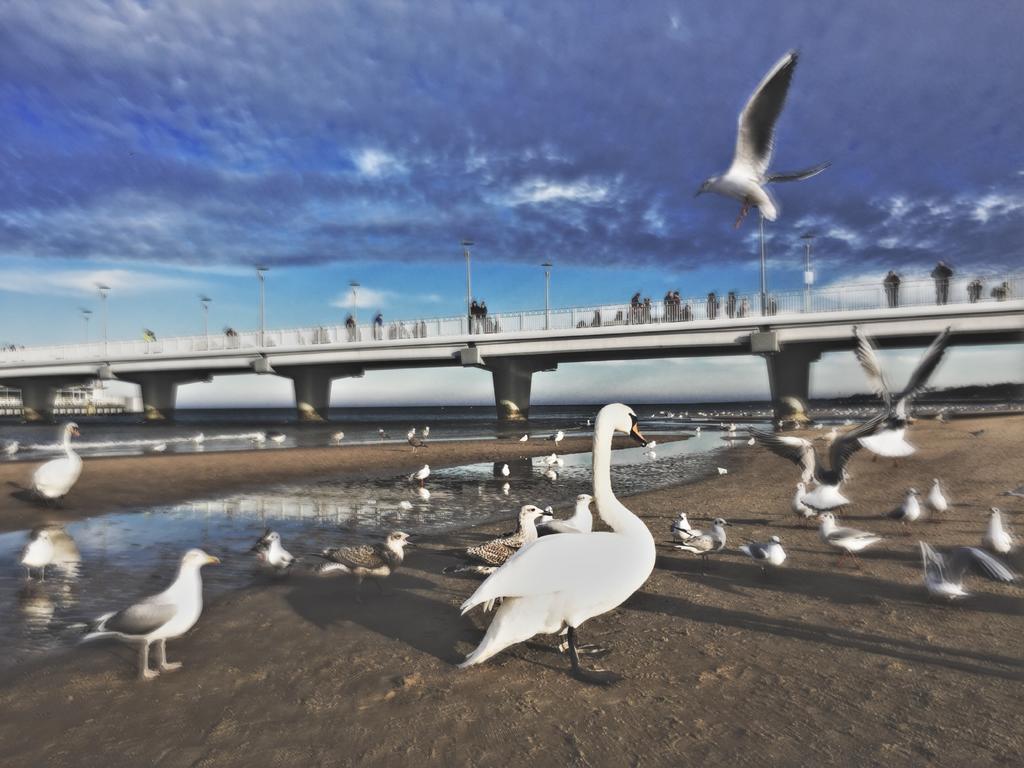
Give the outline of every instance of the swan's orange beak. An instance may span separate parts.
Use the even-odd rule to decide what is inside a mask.
[[[635,420],[629,434],[635,440],[641,444],[641,446],[646,446],[648,442],[639,429],[638,424]]]

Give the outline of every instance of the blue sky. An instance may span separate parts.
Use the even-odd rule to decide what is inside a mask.
[[[623,301],[636,289],[656,298],[672,287],[687,296],[757,285],[755,217],[735,232],[735,204],[693,194],[704,178],[725,168],[731,158],[737,113],[764,72],[789,48],[802,54],[778,134],[774,167],[787,170],[831,159],[834,167],[808,183],[780,187],[781,219],[769,228],[770,285],[781,290],[802,283],[799,233],[814,228],[819,282],[877,280],[891,266],[908,276],[925,275],[940,256],[964,274],[994,274],[1019,267],[1024,205],[1023,17],[1018,3],[889,2],[733,3],[307,2],[6,2],[0,45],[0,341],[34,344],[82,338],[79,306],[98,310],[93,284],[110,283],[110,336],[137,337],[144,325],[164,336],[199,332],[198,293],[212,295],[211,327],[254,326],[256,287],[251,265],[268,263],[268,325],[286,327],[338,321],[350,278],[363,283],[363,304],[390,317],[458,315],[465,290],[459,239],[474,238],[474,290],[495,312],[543,305],[542,260],[553,259],[552,304],[577,305]],[[537,377],[538,398],[578,389],[577,377],[587,375],[597,396],[616,394],[623,366],[598,366]],[[953,382],[1021,377],[990,350],[957,351],[941,375]],[[694,397],[723,390],[717,362],[632,365],[656,384],[665,369],[684,374]],[[399,374],[374,374],[348,391],[352,397],[405,396]],[[423,387],[477,397],[464,372],[441,373]],[[236,380],[204,389],[210,399],[254,385]],[[667,400],[684,396],[670,377],[661,384]]]

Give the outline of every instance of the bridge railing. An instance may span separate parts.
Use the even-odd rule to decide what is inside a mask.
[[[340,323],[281,330],[246,331],[161,339],[97,341],[81,344],[39,347],[0,348],[0,363],[70,361],[102,361],[111,359],[241,350],[262,350],[320,345],[332,346],[405,339],[439,339],[492,334],[553,331],[560,332],[588,328],[673,323],[701,322],[761,316],[760,295],[754,292],[684,298],[675,301],[653,300],[648,303],[604,305],[490,314],[481,318],[454,317],[386,322],[379,326],[366,322],[349,327]],[[1024,297],[1024,273],[989,279],[979,290],[969,279],[951,280],[943,303],[933,279],[903,281],[894,295],[880,284],[857,284],[826,286],[807,292],[799,290],[769,292],[764,313],[773,316],[828,312],[933,306],[939,303],[958,304],[992,302]]]

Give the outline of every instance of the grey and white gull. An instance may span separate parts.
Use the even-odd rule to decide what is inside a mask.
[[[841,565],[845,557],[850,557],[857,568],[861,568],[861,563],[855,554],[881,541],[882,537],[872,533],[852,528],[837,526],[833,512],[826,512],[820,515],[819,535],[823,542],[842,551],[837,565]]]
[[[724,550],[727,542],[725,527],[731,525],[722,518],[715,518],[710,531],[693,537],[682,543],[674,545],[677,549],[702,556],[701,567],[702,573],[706,572],[708,557],[712,554],[719,553]]]
[[[766,187],[771,183],[806,180],[830,167],[828,162],[798,171],[770,173],[769,168],[773,153],[776,124],[783,109],[798,59],[796,50],[789,52],[776,62],[751,95],[739,116],[737,139],[732,163],[724,173],[706,178],[696,195],[711,192],[735,199],[743,205],[734,226],[739,227],[752,205],[756,206],[767,221],[776,221],[779,208]]]
[[[883,369],[871,342],[859,327],[854,327],[854,333],[857,340],[856,356],[874,392],[882,399],[885,406],[885,420],[871,432],[860,436],[860,443],[875,455],[896,459],[914,454],[916,448],[904,439],[910,420],[909,408],[914,398],[922,391],[942,360],[951,335],[951,328],[947,328],[934,339],[911,374],[903,390],[895,396],[887,384]]]
[[[166,642],[184,635],[197,623],[203,609],[201,569],[204,565],[220,563],[219,559],[196,547],[187,551],[182,557],[176,578],[167,589],[117,612],[112,612],[100,617],[92,631],[83,638],[83,642],[104,638],[115,638],[126,642],[139,644],[139,678],[145,680],[152,679],[161,673],[176,670],[182,666],[181,662],[169,663],[166,657]],[[149,647],[156,642],[158,669],[149,669]]]
[[[543,536],[562,533],[588,533],[592,531],[593,525],[593,517],[590,511],[590,505],[593,501],[593,497],[589,494],[579,494],[576,498],[575,506],[573,515],[564,520],[554,519],[538,525],[537,530],[538,536]]]
[[[762,574],[767,576],[767,567],[779,567],[785,562],[787,555],[782,546],[780,538],[776,535],[771,537],[767,543],[758,543],[754,542],[738,547],[739,551],[748,556],[761,567]]]

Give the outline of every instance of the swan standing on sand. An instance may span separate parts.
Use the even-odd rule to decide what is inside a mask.
[[[482,662],[511,645],[541,634],[554,634],[567,627],[567,644],[574,677],[589,683],[609,684],[621,678],[603,670],[584,670],[580,664],[576,630],[589,619],[615,609],[645,583],[654,567],[656,556],[654,540],[646,525],[615,497],[610,480],[611,445],[614,432],[623,432],[645,445],[634,411],[622,404],[610,404],[599,411],[593,437],[593,493],[599,514],[612,531],[544,537],[525,547],[485,581],[462,606],[463,615],[481,603],[490,608],[499,599],[503,600],[479,646],[459,666],[463,668]]]
[[[141,643],[139,661],[139,678],[146,680],[154,678],[161,672],[172,671],[181,667],[181,663],[168,663],[166,659],[166,640],[179,638],[190,630],[199,619],[203,606],[200,570],[204,565],[220,563],[219,559],[209,555],[201,549],[190,549],[182,558],[176,579],[168,589],[116,613],[108,613],[100,618],[94,630],[85,637],[83,641],[111,637],[125,641]],[[150,670],[148,664],[149,646],[157,642],[159,671]]]
[[[39,496],[48,500],[59,500],[67,494],[78,480],[82,467],[81,458],[71,449],[71,437],[80,435],[77,424],[70,422],[63,426],[63,448],[65,453],[64,457],[49,461],[37,468],[33,476],[33,489]]]

